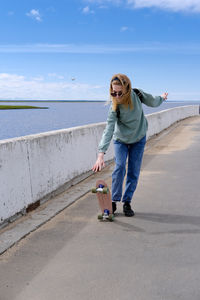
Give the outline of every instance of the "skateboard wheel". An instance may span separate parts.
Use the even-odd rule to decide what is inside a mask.
[[[92,188],[91,191],[93,193],[97,193],[96,188]]]
[[[98,219],[101,220],[103,219],[103,216],[102,215],[98,215]]]
[[[108,194],[109,190],[107,187],[105,188],[103,188],[103,194]]]
[[[110,215],[109,216],[109,220],[110,222],[114,221],[114,215],[112,214]]]

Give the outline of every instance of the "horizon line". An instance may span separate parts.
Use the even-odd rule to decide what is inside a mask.
[[[24,100],[4,100],[0,99],[0,102],[108,102],[108,100],[26,100],[28,99]],[[185,101],[190,102],[200,102],[200,98],[199,100],[192,100],[185,99],[181,100],[166,100],[166,102],[187,102]]]

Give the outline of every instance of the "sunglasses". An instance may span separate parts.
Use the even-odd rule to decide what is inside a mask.
[[[115,97],[120,96],[118,97],[122,96],[123,92],[122,94],[122,91],[116,92],[117,91],[111,93],[112,98],[113,97]]]

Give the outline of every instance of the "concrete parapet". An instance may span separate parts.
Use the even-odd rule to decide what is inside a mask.
[[[54,131],[17,138],[0,141],[0,224],[4,224],[19,215],[25,213],[35,205],[39,205],[42,200],[48,199],[63,189],[88,176],[97,156],[98,145],[105,127],[106,123],[98,123],[84,126]],[[179,120],[199,114],[199,105],[193,106],[182,106],[151,114],[146,116],[148,120],[149,126],[147,137],[148,138],[160,132]],[[113,159],[114,155],[112,143],[106,155],[106,161]]]
[[[149,127],[148,125],[147,139],[156,134],[167,128],[176,122],[177,122],[188,117],[193,117],[191,116],[199,115],[199,105],[193,105],[189,106],[185,106],[177,107],[169,109],[154,113],[146,115],[148,121]]]

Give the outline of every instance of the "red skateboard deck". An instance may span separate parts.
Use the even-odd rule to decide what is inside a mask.
[[[97,194],[97,197],[100,209],[101,209],[101,215],[98,215],[98,219],[104,221],[113,221],[114,219],[114,215],[112,211],[112,203],[110,191],[106,183],[102,180],[98,180],[96,183],[96,188],[94,188],[93,187],[92,192]]]

